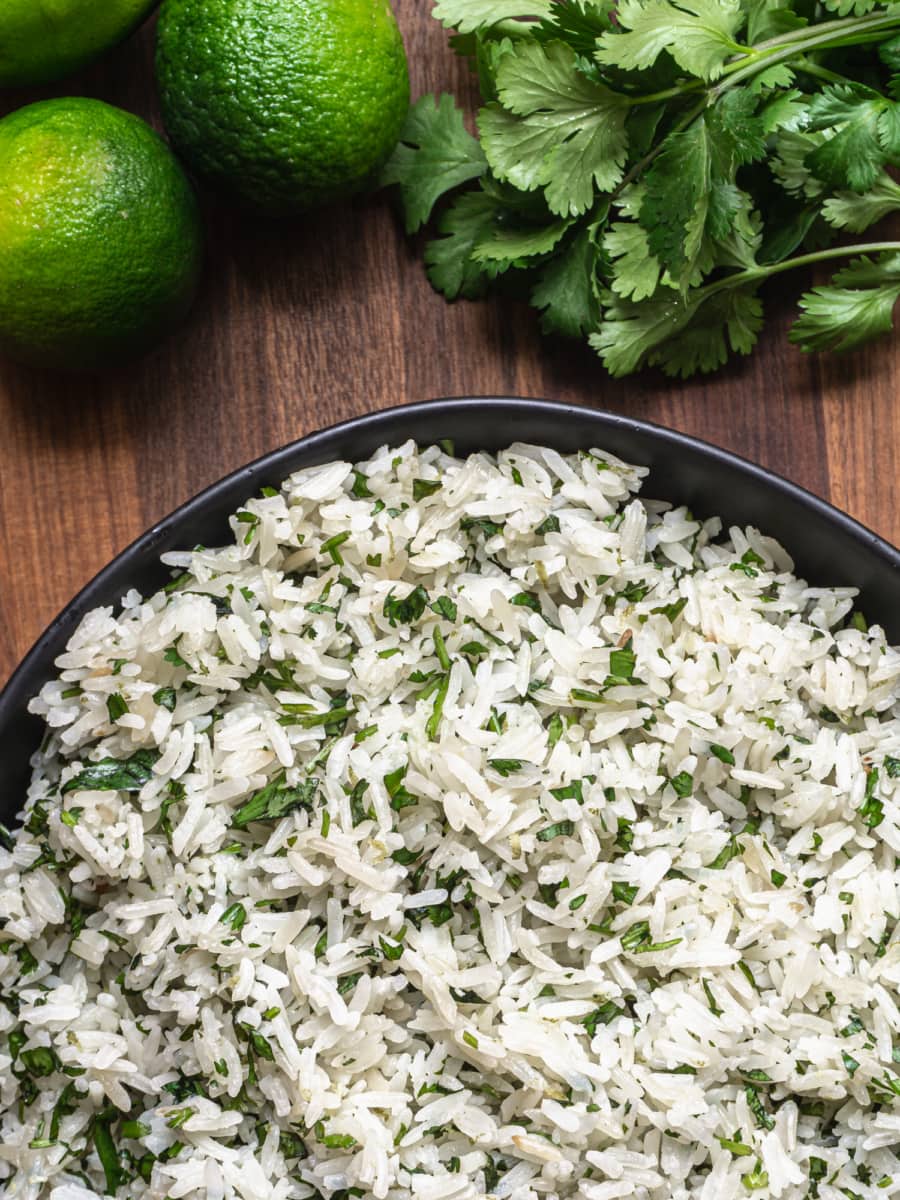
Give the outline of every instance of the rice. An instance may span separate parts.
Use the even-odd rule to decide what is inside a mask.
[[[153,1198],[511,1200],[892,1196],[900,1192],[900,942],[899,938],[900,653],[853,609],[853,590],[808,587],[772,539],[637,496],[645,471],[598,451],[569,456],[521,443],[493,457],[405,443],[357,465],[342,462],[301,470],[233,515],[233,544],[167,555],[171,585],[87,615],[31,709],[47,722],[22,821],[0,850],[0,1181],[6,1198],[88,1200],[105,1194]]]

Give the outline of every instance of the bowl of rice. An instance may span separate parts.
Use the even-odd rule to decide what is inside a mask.
[[[0,699],[0,1193],[16,1200],[175,1200],[564,1200],[889,1197],[900,1193],[900,571],[900,553],[821,500],[731,454],[664,429],[604,413],[537,401],[472,398],[388,410],[312,435],[231,475],[149,531],[86,587],[36,644]]]

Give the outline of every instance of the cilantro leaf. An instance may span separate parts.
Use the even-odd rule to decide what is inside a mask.
[[[413,233],[428,221],[436,204],[446,193],[482,175],[486,168],[486,161],[478,141],[466,130],[461,110],[456,107],[452,96],[444,94],[436,98],[432,95],[425,95],[411,107],[395,150],[382,171],[381,182],[383,186],[399,185],[407,232]]]
[[[791,0],[750,0],[746,6],[748,10],[747,27],[747,41],[752,47],[758,43],[807,26],[807,19],[794,11]]]
[[[762,122],[756,114],[757,98],[748,93],[731,92],[715,107],[683,131],[671,134],[645,177],[639,221],[647,233],[647,247],[670,272],[682,290],[699,281],[697,277],[709,271],[714,261],[712,240],[726,238],[735,228],[747,198],[735,183],[737,168],[757,160],[765,150]]]
[[[736,760],[732,751],[722,745],[714,743],[710,743],[709,749],[714,756],[727,765],[735,765]]]
[[[791,130],[779,131],[774,144],[774,151],[769,163],[772,173],[785,191],[801,195],[810,201],[818,198],[827,190],[824,184],[814,176],[807,162],[810,154],[827,140],[823,134]]]
[[[765,133],[770,134],[780,130],[795,130],[805,125],[807,117],[807,97],[797,89],[789,88],[787,90],[776,94],[764,104],[760,110],[760,116]]]
[[[621,31],[602,34],[596,56],[598,63],[626,70],[646,69],[654,64],[662,51],[668,51],[682,69],[692,75],[707,80],[718,78],[727,59],[742,49],[735,36],[743,21],[742,5],[736,0],[667,0],[625,0],[617,6],[616,19]]]
[[[682,771],[668,781],[678,796],[683,798],[692,794],[694,783],[693,776],[686,771]]]
[[[853,192],[864,192],[875,184],[885,164],[900,154],[900,104],[860,86],[836,84],[827,87],[809,102],[806,128],[811,132],[829,131],[833,134],[807,156],[805,163],[817,178],[835,188],[847,188]]]
[[[554,5],[551,15],[540,23],[533,33],[538,40],[564,40],[580,54],[587,58],[594,53],[597,40],[602,34],[615,28],[612,18],[615,8],[615,0],[604,0],[603,4],[588,0],[568,0],[565,4]]]
[[[432,14],[448,28],[454,28],[461,33],[471,33],[478,29],[488,28],[504,20],[519,18],[549,18],[552,11],[551,0],[437,0]]]
[[[587,227],[565,243],[559,252],[543,264],[538,280],[531,293],[531,302],[542,314],[542,326],[545,331],[575,337],[583,335],[596,326],[600,316],[598,274],[600,255],[592,227]]]
[[[647,231],[638,223],[622,221],[611,225],[604,236],[603,247],[612,263],[613,275],[610,288],[618,295],[636,301],[646,299],[653,295],[659,285],[661,270],[659,260],[650,252]]]
[[[858,811],[865,825],[870,829],[876,828],[884,819],[884,804],[875,794],[879,780],[880,772],[877,767],[873,767],[867,772],[864,802]]]
[[[876,259],[860,258],[836,273],[831,284],[814,288],[800,299],[802,314],[795,322],[789,334],[790,340],[805,350],[849,350],[872,338],[891,332],[893,325],[893,310],[900,295],[900,252],[882,254]]]
[[[501,59],[495,82],[500,103],[482,109],[478,122],[485,154],[495,175],[526,191],[543,186],[550,210],[560,216],[575,215],[586,211],[593,203],[595,188],[607,192],[621,181],[627,153],[627,136],[625,131],[626,101],[606,86],[589,78],[578,69],[576,52],[564,42],[541,43],[523,41]]]
[[[450,300],[462,297],[470,299],[483,295],[490,280],[490,274],[472,258],[475,247],[490,235],[494,228],[498,213],[498,203],[482,190],[462,193],[443,215],[438,226],[439,237],[429,242],[425,254],[428,277],[433,286]]]
[[[717,292],[696,289],[683,299],[670,289],[661,288],[659,297],[637,304],[611,299],[605,311],[605,319],[598,332],[589,339],[613,376],[626,375],[641,365],[660,365],[667,375],[686,377],[692,373],[712,371],[726,360],[729,346],[737,353],[748,353],[755,342],[762,324],[762,305],[751,288],[736,288]]]
[[[862,194],[846,191],[840,191],[827,198],[822,207],[822,216],[834,227],[856,233],[861,232],[879,220],[900,209],[900,185],[884,171],[870,189]]]
[[[759,1095],[756,1088],[749,1084],[744,1089],[749,1108],[758,1126],[770,1130],[775,1127],[775,1122],[769,1114]]]
[[[472,257],[478,263],[493,262],[499,264],[517,264],[522,260],[542,256],[552,251],[564,236],[570,224],[569,220],[558,220],[547,226],[533,226],[508,224],[492,229],[491,233],[474,247]]]
[[[825,8],[841,16],[853,15],[860,16],[872,11],[883,0],[822,0]]]

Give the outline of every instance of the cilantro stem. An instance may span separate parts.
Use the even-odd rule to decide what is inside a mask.
[[[770,276],[800,267],[807,266],[832,259],[854,255],[876,254],[888,252],[900,252],[900,241],[852,244],[833,247],[792,257],[776,263],[743,270],[707,286],[707,295],[742,282],[764,279]]]
[[[685,306],[684,315],[689,318],[718,293],[763,281],[770,277],[793,269],[843,257],[871,254],[900,253],[900,241],[861,243],[833,247],[792,257],[777,263],[758,266],[734,272],[704,286],[692,289],[690,307]],[[676,320],[681,321],[681,316],[674,311],[677,300],[674,296],[671,305]],[[683,328],[683,322],[676,327]]]
[[[648,94],[626,98],[631,106],[661,102],[702,91],[713,100],[736,83],[781,61],[812,51],[835,48],[872,41],[871,33],[900,27],[900,16],[883,13],[863,18],[840,19],[793,31],[750,47],[735,46],[738,56],[722,68],[721,82],[710,85],[699,79]],[[797,62],[796,66],[804,72],[832,82],[849,83],[845,78],[813,63]]]
[[[808,39],[811,28],[820,34],[825,34],[825,39],[829,39],[831,34],[841,35],[848,25],[854,26],[857,32],[870,28],[878,28],[898,23],[898,16],[887,13],[879,13],[873,15],[848,19],[840,18],[793,30],[758,43],[753,48],[753,52],[767,51],[773,48],[778,48]]]
[[[877,16],[827,22],[787,34],[755,47],[749,61],[732,63],[725,67],[722,80],[710,89],[710,97],[715,100],[726,91],[753,75],[781,62],[814,51],[872,42],[872,32],[900,27],[900,15],[878,14]]]
[[[695,93],[700,90],[705,90],[708,86],[703,80],[695,79],[683,84],[670,87],[653,93],[631,96],[625,96],[630,106],[634,107],[646,104],[657,103]]]
[[[799,59],[794,65],[797,70],[813,77],[827,82],[859,88],[865,87],[856,81],[852,81],[847,77],[819,65],[806,59]],[[866,89],[876,96],[881,94],[871,89]]]

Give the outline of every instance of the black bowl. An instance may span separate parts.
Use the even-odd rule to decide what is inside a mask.
[[[868,619],[884,625],[891,640],[900,643],[900,552],[843,513],[799,487],[717,447],[655,425],[585,408],[517,398],[461,398],[411,405],[366,415],[311,435],[263,457],[208,488],[135,541],[94,578],[57,617],[24,659],[0,696],[0,820],[10,821],[22,804],[29,773],[29,759],[39,744],[43,724],[27,712],[28,701],[54,673],[53,663],[84,614],[99,605],[115,605],[129,588],[151,593],[170,577],[159,561],[161,552],[201,544],[214,545],[230,538],[227,517],[264,485],[277,485],[294,470],[338,458],[357,460],[370,456],[380,445],[413,439],[422,444],[450,437],[459,452],[498,449],[516,440],[550,445],[564,452],[596,446],[651,469],[643,494],[689,506],[699,515],[721,515],[728,524],[752,524],[781,541],[795,560],[797,572],[819,585],[851,585],[860,589],[860,606]]]

